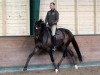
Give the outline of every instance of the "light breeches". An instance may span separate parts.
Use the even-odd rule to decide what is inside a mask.
[[[52,34],[52,36],[54,36],[56,32],[57,25],[53,25],[51,28]]]

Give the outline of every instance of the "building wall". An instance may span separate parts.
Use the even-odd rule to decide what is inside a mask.
[[[0,36],[2,33],[2,0],[0,0]]]
[[[49,6],[50,2],[54,2],[56,3],[56,7],[60,14],[60,18],[59,20],[58,27],[61,27],[66,28],[72,31],[74,35],[75,34],[100,34],[100,19],[99,21],[100,17],[100,1],[98,0],[69,0],[71,1],[67,0],[40,0],[40,11],[39,18],[43,19],[44,21],[47,11],[49,10]],[[0,33],[1,37],[3,35],[29,35],[30,33],[29,16],[29,0],[0,0]]]
[[[29,26],[30,28],[29,21],[29,1],[27,0],[0,0],[0,17],[1,15],[0,20],[0,35],[29,35],[29,28],[30,30]]]
[[[96,31],[99,35],[100,33],[100,0],[96,0],[96,20],[97,18],[96,25],[97,25],[96,29],[98,29]]]
[[[100,1],[98,0],[48,0],[50,1],[45,0],[41,0],[40,5],[40,18],[45,19],[46,13],[49,9],[49,5],[51,1],[52,3],[52,1],[56,3],[57,10],[59,11],[60,15],[59,24],[58,22],[58,27],[61,27],[66,28],[72,31],[74,35],[75,34],[100,34],[100,19],[99,21],[100,17]]]
[[[29,55],[34,49],[34,37],[31,37],[27,36],[25,37],[0,37],[0,72],[2,71],[11,70],[11,68],[14,72],[15,69],[23,71],[22,70],[22,69]],[[84,67],[88,65],[92,66],[96,66],[100,65],[100,45],[99,47],[100,43],[100,36],[75,36],[75,38],[79,46],[80,50],[81,54],[82,52],[83,62],[79,65]],[[43,69],[53,68],[53,66],[50,66],[51,62],[50,58],[48,53],[44,52],[44,49],[41,53],[40,50],[41,50],[40,48],[39,52],[35,53],[35,54],[30,61],[29,65],[30,65],[30,69],[38,70]],[[57,63],[58,63],[62,56],[62,52],[60,51],[55,51],[53,55],[54,55],[55,61]],[[68,65],[69,61],[70,61],[69,58],[65,58],[65,60],[61,63],[64,64]],[[72,45],[72,42],[70,45],[71,50],[74,51],[75,51]],[[31,65],[34,65],[33,68]],[[43,66],[47,66],[48,67],[43,67]],[[87,64],[87,65],[85,64],[86,62]],[[76,53],[75,54],[76,56]]]

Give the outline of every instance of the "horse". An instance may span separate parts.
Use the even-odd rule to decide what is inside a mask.
[[[28,64],[33,55],[37,52],[37,48],[38,50],[41,49],[47,52],[49,55],[51,59],[52,63],[55,68],[56,71],[57,69],[53,55],[52,46],[52,37],[49,29],[45,27],[45,25],[42,21],[41,19],[40,21],[36,22],[35,25],[35,38],[34,36],[35,40],[35,47],[30,55],[28,56],[27,61],[24,67],[23,71],[26,71],[27,69]]]
[[[35,26],[35,49],[34,47],[33,52],[29,55],[26,63],[23,70],[26,71],[27,69],[28,64],[32,56],[34,55],[37,50],[38,47],[38,49],[42,49],[44,50],[49,54],[53,65],[56,72],[58,71],[59,67],[61,64],[64,58],[69,55],[73,58],[74,57],[74,53],[71,51],[72,50],[67,48],[72,41],[73,47],[74,47],[78,57],[79,62],[82,62],[82,57],[81,53],[79,49],[79,47],[75,39],[73,34],[72,34],[70,30],[62,28],[58,28],[56,31],[55,38],[56,38],[55,42],[56,40],[56,45],[58,49],[59,47],[62,49],[60,49],[63,53],[62,57],[57,65],[56,64],[53,56],[53,52],[54,52],[52,48],[53,48],[53,43],[54,39],[53,41],[53,35],[52,37],[51,31],[49,27],[46,27],[46,25],[43,20],[40,19],[39,21],[36,21]],[[78,67],[75,65],[77,64],[73,62],[73,64],[76,66],[74,67]]]

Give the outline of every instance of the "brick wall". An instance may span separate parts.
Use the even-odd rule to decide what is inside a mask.
[[[34,47],[34,38],[32,37],[0,37],[0,65],[1,67],[14,66],[23,66],[25,63],[28,56],[32,51]],[[100,36],[75,36],[79,46],[81,52],[83,57],[84,62],[93,62],[100,61]],[[30,62],[30,65],[43,64],[51,64],[51,62],[48,54],[47,53],[39,54],[38,53],[34,55]],[[62,55],[62,53],[60,52],[56,52],[55,51],[54,56],[57,62],[59,59]],[[68,61],[66,58],[63,63],[68,63]]]

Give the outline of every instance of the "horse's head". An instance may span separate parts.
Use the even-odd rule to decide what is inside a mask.
[[[46,25],[43,20],[40,19],[39,21],[36,21],[35,26],[35,35],[37,36],[41,35],[44,29],[44,28]]]

